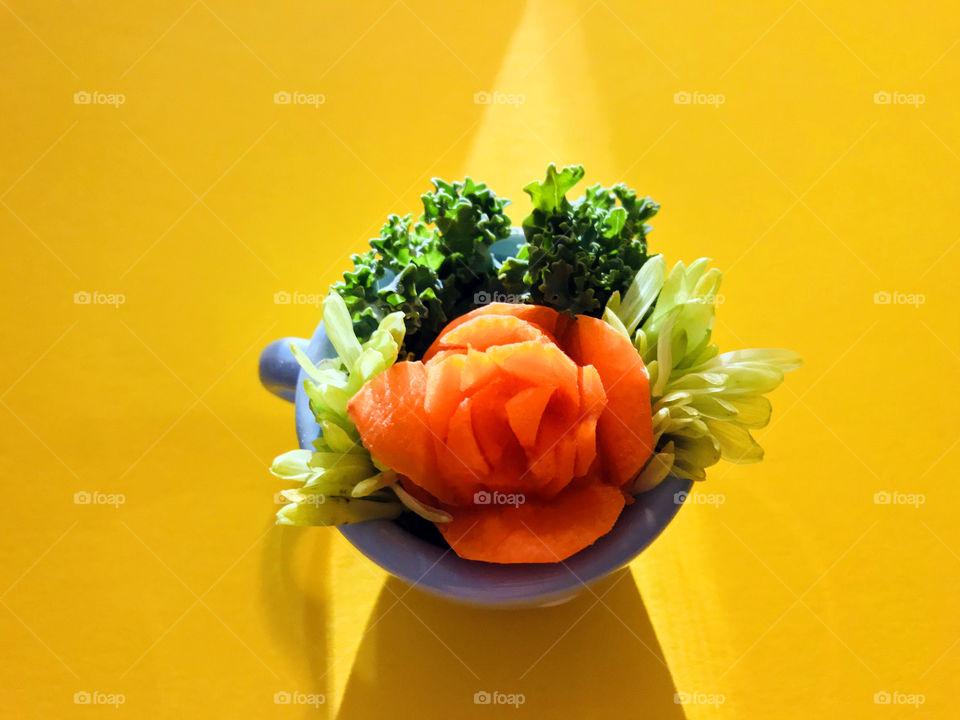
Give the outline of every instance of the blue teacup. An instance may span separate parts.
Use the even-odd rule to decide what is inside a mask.
[[[591,545],[560,563],[502,565],[462,559],[449,549],[429,523],[410,522],[408,518],[370,521],[338,528],[341,533],[366,556],[386,571],[430,593],[461,602],[490,607],[547,606],[569,600],[590,584],[628,564],[658,536],[677,513],[691,486],[691,482],[670,477],[655,488],[638,496],[635,502],[625,508],[611,531]],[[269,344],[261,353],[259,369],[262,385],[280,397],[295,402],[296,429],[300,448],[310,449],[319,432],[303,387],[306,376],[295,361],[289,348],[290,343],[298,343],[314,362],[335,355],[321,322],[310,339],[285,338]],[[512,239],[494,246],[494,254],[505,258],[515,247],[516,240]]]

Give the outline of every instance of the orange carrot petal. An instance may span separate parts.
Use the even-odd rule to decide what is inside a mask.
[[[451,452],[462,461],[465,466],[474,473],[479,479],[490,473],[490,468],[485,459],[477,442],[472,423],[471,416],[470,398],[463,399],[451,418],[446,443]]]
[[[505,410],[511,429],[522,447],[531,448],[535,445],[539,428],[544,411],[555,389],[553,385],[540,385],[529,387],[520,391],[506,402]]]
[[[451,333],[462,325],[478,317],[491,315],[498,316],[510,316],[534,325],[552,341],[559,330],[565,328],[569,321],[566,315],[562,316],[554,310],[545,306],[527,305],[508,303],[492,303],[480,307],[453,320],[446,327],[443,333],[431,346],[425,354],[423,360],[428,361],[439,352],[450,347],[444,343],[443,336]]]
[[[438,339],[442,346],[450,348],[457,347],[467,347],[481,351],[493,346],[528,341],[540,340],[547,341],[547,335],[536,326],[511,315],[497,315],[487,314],[474,317],[450,329],[444,330]]]
[[[620,485],[634,478],[652,454],[653,438],[648,375],[637,351],[627,339],[602,320],[580,314],[560,340],[561,345],[580,366],[593,365],[602,381],[606,397],[606,407],[598,419],[597,432],[598,449],[603,457],[606,481]]]
[[[360,433],[363,444],[375,459],[401,474],[416,478],[434,475],[434,465],[432,435],[428,427],[424,404],[427,386],[427,378],[424,366],[419,362],[398,362],[366,383],[348,402],[347,411]]]
[[[453,521],[437,525],[458,556],[468,559],[497,563],[551,563],[565,560],[575,553],[590,545],[612,528],[624,506],[624,495],[619,489],[603,483],[577,483],[569,486],[548,502],[529,499],[521,505],[478,505],[469,509],[461,508],[453,511]]]
[[[463,367],[466,359],[465,355],[455,355],[441,359],[436,359],[426,365],[426,374],[427,378],[424,405],[429,426],[435,435],[443,441],[446,437],[448,424],[459,403],[460,396],[459,391]]]

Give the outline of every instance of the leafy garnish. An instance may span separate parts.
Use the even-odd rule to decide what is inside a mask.
[[[321,434],[314,443],[315,450],[294,450],[276,458],[270,470],[275,476],[300,483],[300,487],[280,493],[289,503],[277,512],[278,524],[307,525],[338,525],[371,519],[394,518],[402,512],[403,506],[381,480],[385,469],[377,467],[369,454],[361,444],[358,432],[346,411],[347,402],[367,381],[392,365],[397,359],[404,331],[401,313],[391,313],[382,320],[366,342],[361,343],[354,333],[350,316],[342,299],[333,292],[323,302],[322,312],[324,328],[338,355],[315,365],[298,346],[290,347],[309,378],[303,383],[314,416],[321,429]]]
[[[533,181],[524,187],[524,191],[530,196],[534,209],[547,216],[569,212],[571,205],[564,195],[584,178],[585,172],[583,166],[569,166],[558,172],[555,165],[551,163],[548,167],[546,173],[546,178],[543,182]],[[524,221],[524,226],[533,225],[534,215],[530,214]]]
[[[401,489],[396,472],[378,464],[360,442],[359,434],[346,409],[350,399],[362,386],[396,362],[404,335],[404,322],[400,311],[386,315],[366,341],[361,343],[354,332],[351,317],[342,298],[332,291],[322,304],[322,317],[325,331],[337,355],[314,364],[298,345],[291,345],[291,350],[308,377],[304,384],[310,408],[322,432],[313,443],[315,450],[294,450],[278,456],[271,467],[271,473],[277,477],[297,482],[301,486],[279,493],[289,503],[277,512],[277,523],[289,525],[342,525],[370,520],[395,518],[406,508],[434,522],[449,521],[449,516],[420,502]]]
[[[779,386],[785,373],[802,365],[798,354],[782,349],[752,349],[721,353],[711,339],[721,272],[716,269],[707,270],[708,258],[701,258],[687,267],[679,261],[668,274],[663,256],[653,256],[640,271],[621,300],[619,292],[612,295],[602,317],[632,341],[649,371],[656,452],[633,484],[634,493],[651,489],[669,475],[692,480],[705,480],[705,469],[722,459],[735,463],[759,462],[764,453],[749,431],[764,427],[770,420],[771,404],[764,395]]]
[[[383,319],[391,313],[401,312],[405,329],[402,352],[420,356],[448,322],[473,308],[475,294],[495,292],[499,287],[490,247],[495,241],[508,237],[511,219],[503,213],[508,200],[498,198],[486,185],[467,178],[461,183],[433,179],[434,191],[422,195],[423,212],[415,222],[411,214],[402,217],[391,214],[367,253],[353,256],[354,270],[344,274],[344,281],[333,286],[333,290],[342,296],[350,313],[356,335],[361,341],[369,338]]]
[[[597,185],[587,188],[584,197],[571,203],[565,196],[584,176],[583,166],[571,166],[558,171],[552,163],[547,169],[545,181],[532,183],[524,188],[533,203],[533,211],[522,221],[526,242],[519,250],[516,257],[505,261],[498,273],[504,289],[524,302],[548,306],[573,314],[599,315],[612,293],[625,291],[647,259],[646,235],[651,229],[645,222],[656,214],[660,206],[649,198],[638,198],[637,193],[621,183],[608,188]]]

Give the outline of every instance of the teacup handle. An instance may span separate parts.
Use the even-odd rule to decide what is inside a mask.
[[[268,391],[281,398],[290,402],[294,401],[298,376],[300,368],[290,349],[291,342],[306,351],[309,341],[305,338],[287,337],[272,342],[262,350],[259,361],[259,376],[261,383]]]

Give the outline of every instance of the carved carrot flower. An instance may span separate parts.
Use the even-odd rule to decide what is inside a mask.
[[[611,529],[629,497],[621,488],[635,478],[652,453],[653,439],[647,372],[633,345],[604,321],[584,315],[573,317],[546,307],[497,303],[479,308],[448,324],[420,361],[398,362],[369,382],[348,402],[347,411],[374,460],[399,473],[403,487],[423,503],[443,510],[452,520],[437,525],[456,553],[469,559],[503,563],[557,562],[588,546]]]

